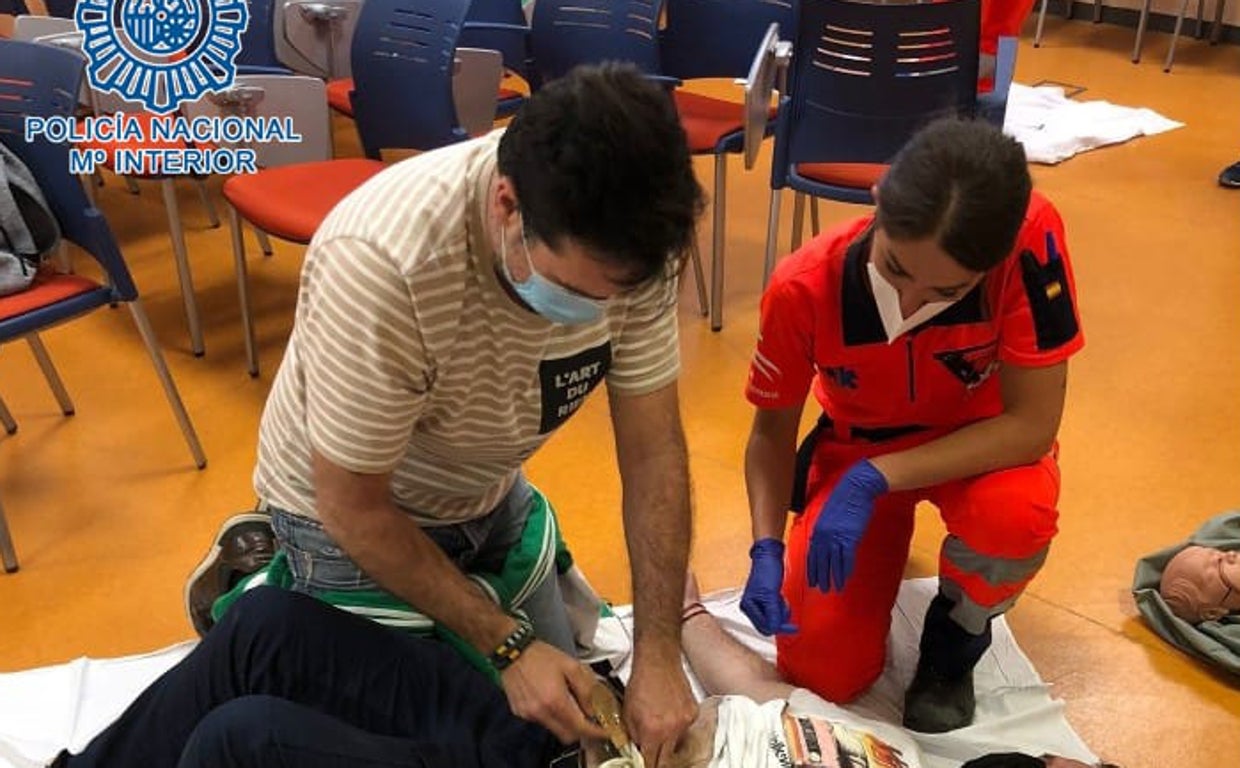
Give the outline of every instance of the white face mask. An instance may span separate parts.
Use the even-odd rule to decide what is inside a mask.
[[[889,344],[893,342],[902,335],[922,324],[955,304],[959,299],[926,303],[906,319],[902,314],[899,292],[879,271],[871,259],[867,265],[872,290]]]

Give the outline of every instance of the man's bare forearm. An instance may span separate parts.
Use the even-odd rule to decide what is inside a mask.
[[[646,454],[625,470],[624,485],[624,522],[632,575],[637,653],[641,655],[645,646],[679,656],[679,621],[692,527],[687,454],[678,423],[676,433],[662,449]]]

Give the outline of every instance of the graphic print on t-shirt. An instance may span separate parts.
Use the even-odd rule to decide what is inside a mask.
[[[587,396],[603,379],[610,367],[612,358],[610,342],[605,342],[598,346],[584,350],[568,357],[541,361],[539,365],[539,374],[542,397],[542,412],[539,433],[546,434],[558,427],[581,406]]]
[[[998,341],[965,348],[934,353],[934,357],[954,376],[969,389],[973,389],[985,382],[998,367]]]
[[[870,733],[854,729],[842,724],[815,717],[785,717],[785,724],[789,755],[781,756],[781,762],[799,768],[818,766],[825,768],[910,768],[906,757],[899,748]]]

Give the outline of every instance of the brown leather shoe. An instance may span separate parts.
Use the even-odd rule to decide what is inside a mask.
[[[276,543],[268,514],[257,512],[248,512],[233,516],[224,522],[213,541],[211,549],[189,577],[185,587],[185,603],[188,616],[198,634],[202,637],[212,627],[211,609],[217,598],[229,591],[239,579],[255,572],[270,563],[275,553]]]

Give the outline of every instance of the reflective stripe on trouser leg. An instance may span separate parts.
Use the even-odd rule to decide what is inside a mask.
[[[980,634],[988,619],[1008,610],[1042,566],[1057,530],[1059,483],[1058,469],[1053,451],[1036,462],[947,483],[930,491],[930,499],[939,509],[948,532],[940,553],[940,593],[954,602],[950,617],[968,632]]]
[[[979,634],[989,619],[1008,610],[1029,582],[1041,568],[1049,552],[1049,546],[1026,558],[1004,558],[992,557],[976,552],[957,536],[947,536],[942,546],[940,560],[940,592],[956,603],[950,615],[960,626],[973,634]]]

